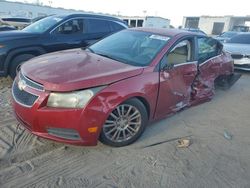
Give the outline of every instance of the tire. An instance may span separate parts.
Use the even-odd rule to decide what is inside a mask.
[[[33,54],[21,54],[23,55],[19,55],[14,58],[10,63],[9,72],[10,77],[14,80],[14,79],[16,75],[16,71],[17,67],[23,63],[24,62],[36,56],[32,55]]]
[[[119,105],[110,113],[102,128],[100,139],[101,142],[107,145],[115,147],[120,147],[125,146],[131,144],[137,140],[142,134],[143,133],[148,122],[148,114],[146,109],[143,103],[137,99],[133,98],[134,99],[130,99]]]

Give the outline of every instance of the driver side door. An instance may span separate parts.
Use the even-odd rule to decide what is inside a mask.
[[[157,104],[156,114],[156,118],[161,118],[169,114],[174,113],[189,105],[192,89],[192,84],[197,74],[197,63],[194,59],[195,42],[193,37],[189,37],[178,42],[174,44],[171,48],[170,52],[166,53],[161,62],[161,66],[159,73],[159,94]]]
[[[84,47],[88,45],[84,43],[87,38],[87,30],[85,22],[85,19],[81,18],[77,18],[75,19],[71,19],[62,24],[56,28],[51,32],[50,37],[51,44],[49,44],[49,47],[50,51],[56,51],[68,49]]]

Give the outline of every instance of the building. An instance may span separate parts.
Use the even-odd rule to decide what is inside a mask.
[[[250,23],[250,16],[241,17],[231,16],[202,16],[200,17],[184,17],[183,20],[182,27],[185,28],[198,28],[210,35],[218,35],[226,31],[234,31],[232,30],[241,31],[248,31],[250,26],[246,26]]]
[[[160,17],[148,16],[147,16],[144,23],[144,27],[148,27],[161,28],[170,28],[170,21],[171,20]]]
[[[28,18],[32,19],[33,18],[40,17],[53,14],[59,14],[78,13],[86,13],[86,12],[78,10],[65,9],[61,8],[56,8],[47,6],[43,6],[32,4],[16,2],[10,2],[2,0],[0,0],[0,17],[4,18],[5,17],[11,17]]]
[[[135,16],[130,17],[128,16],[119,16],[119,18],[125,21],[129,26],[130,27],[146,27],[163,28],[169,28],[170,26],[170,20],[165,18],[152,16],[141,17]]]
[[[80,10],[65,9],[61,8],[56,8],[48,6],[44,6],[32,4],[16,2],[11,2],[3,0],[0,0],[0,19],[3,18],[25,18],[32,19],[37,17],[41,17],[54,14],[60,14],[81,13],[94,13],[92,12],[88,12]],[[141,17],[135,16],[131,17],[125,16],[119,16],[111,15],[119,18],[125,21],[131,27],[148,27],[165,28],[169,28],[170,26],[170,20],[164,18],[151,16]]]
[[[118,17],[127,23],[129,27],[143,27],[143,23],[145,22],[145,17],[133,16],[134,17],[124,16],[118,16]]]

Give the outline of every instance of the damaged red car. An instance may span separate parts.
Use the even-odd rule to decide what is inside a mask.
[[[106,144],[113,146],[124,146],[132,143],[140,137],[148,123],[158,119],[166,117],[182,109],[210,100],[214,94],[214,88],[216,83],[222,86],[236,80],[231,56],[222,50],[222,44],[216,40],[206,36],[181,30],[139,28],[120,31],[92,45],[86,49],[76,49],[47,54],[30,60],[22,65],[12,87],[13,107],[17,118],[21,124],[34,134],[41,137],[65,143],[79,145],[96,145],[99,139]]]

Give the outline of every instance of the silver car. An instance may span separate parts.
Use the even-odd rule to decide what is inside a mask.
[[[224,50],[230,52],[232,57],[234,60],[234,65],[235,69],[245,70],[250,71],[250,33],[243,33],[238,35],[237,35],[230,39],[230,40],[223,44],[224,46]]]

